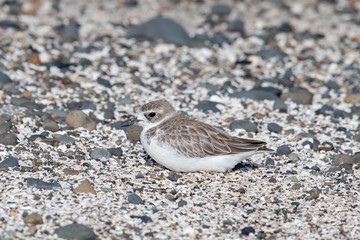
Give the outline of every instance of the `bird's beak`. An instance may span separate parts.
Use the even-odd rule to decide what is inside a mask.
[[[140,121],[136,118],[131,118],[127,120],[123,122],[122,122],[120,127],[128,127],[135,124],[136,123]]]

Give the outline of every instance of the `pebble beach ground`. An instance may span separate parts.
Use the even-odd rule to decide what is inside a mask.
[[[43,0],[21,1],[0,1],[0,240],[15,239],[283,239],[358,239],[360,235],[360,22],[360,0],[328,0],[210,1],[145,0],[71,1]],[[155,163],[144,151],[139,141],[139,126],[128,127],[124,122],[135,115],[138,105],[157,99],[167,99],[179,110],[192,117],[219,127],[234,135],[265,140],[276,152],[265,155],[257,155],[226,173],[175,173]]]

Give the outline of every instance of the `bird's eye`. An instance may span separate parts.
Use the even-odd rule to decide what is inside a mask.
[[[147,115],[150,117],[155,117],[156,115],[156,113],[155,112],[151,112]]]

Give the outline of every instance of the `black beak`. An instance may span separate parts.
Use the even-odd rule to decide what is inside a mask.
[[[118,126],[121,127],[128,127],[135,124],[136,123],[140,121],[136,119],[138,118],[131,118],[123,122]]]

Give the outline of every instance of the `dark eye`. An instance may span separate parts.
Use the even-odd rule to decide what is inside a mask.
[[[147,115],[150,117],[151,117],[151,118],[156,116],[156,113],[155,112],[151,112]]]

